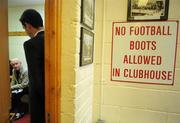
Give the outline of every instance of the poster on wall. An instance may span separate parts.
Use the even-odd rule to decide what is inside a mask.
[[[167,20],[168,18],[169,1],[170,0],[128,0],[128,10],[127,19],[128,21],[145,20]]]
[[[111,81],[124,82],[140,83],[149,84],[156,84],[169,85],[173,85],[174,81],[175,72],[176,56],[177,45],[178,27],[178,21],[152,21],[148,22],[112,22],[112,32],[111,67]]]
[[[89,64],[93,63],[93,59],[94,43],[94,33],[93,33],[90,31],[82,27],[81,30],[81,38],[80,53],[80,66],[88,65]]]
[[[95,0],[81,0],[82,2],[81,16],[81,20],[82,24],[83,24],[90,28],[90,29],[94,29],[94,21],[95,7]]]

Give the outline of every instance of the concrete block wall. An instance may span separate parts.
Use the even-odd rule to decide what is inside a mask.
[[[97,119],[105,120],[106,123],[180,123],[180,78],[179,76],[180,72],[180,42],[178,39],[176,59],[176,71],[174,85],[172,86],[163,85],[141,84],[137,84],[121,82],[116,82],[110,81],[111,55],[112,29],[112,21],[126,21],[127,13],[127,4],[128,0],[102,0],[100,1],[96,1],[96,26],[95,30],[96,34],[95,39],[96,44],[95,51],[96,52],[95,56],[94,73],[95,77],[94,82],[93,119],[93,123],[96,123]],[[178,7],[180,4],[180,0],[170,0],[169,7],[169,20],[180,20],[180,17],[178,11]],[[180,38],[180,32],[177,37]]]
[[[96,123],[99,118],[101,118],[101,114],[102,102],[101,100],[102,96],[103,93],[101,93],[102,89],[103,79],[103,75],[106,73],[102,72],[104,71],[103,64],[103,58],[105,55],[105,53],[103,51],[104,47],[103,42],[104,44],[104,34],[105,36],[104,26],[105,22],[104,17],[104,8],[105,8],[104,4],[104,0],[96,0],[95,5],[96,5],[95,18],[95,42],[94,53],[95,51],[94,58],[94,79],[93,96],[93,123]],[[108,75],[108,74],[105,75],[109,76]]]
[[[62,88],[61,97],[61,123],[92,123],[92,100],[93,74],[93,64],[88,65],[81,67],[79,66],[80,40],[80,30],[81,26],[80,22],[81,12],[81,0],[63,0],[62,3],[62,57],[62,77],[61,84]]]

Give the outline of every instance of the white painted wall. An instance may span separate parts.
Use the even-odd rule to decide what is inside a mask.
[[[93,90],[92,92],[93,82],[93,64],[88,65],[81,67],[79,66],[80,52],[80,31],[81,23],[80,25],[81,1],[79,0],[63,0],[62,3],[63,3],[62,10],[62,55],[62,69],[61,78],[62,76],[61,85],[62,92],[61,97],[61,123],[92,123],[92,96]]]
[[[93,123],[95,123],[99,117],[107,123],[180,123],[180,75],[180,41],[178,41],[176,58],[177,60],[176,65],[176,69],[175,82],[173,86],[162,85],[142,84],[137,84],[121,82],[116,82],[110,81],[111,48],[112,36],[112,21],[126,21],[127,13],[127,4],[128,0],[96,0],[96,10],[95,45],[95,52],[94,75],[94,96],[93,119]],[[180,4],[180,0],[170,0],[169,9],[169,20],[180,20],[180,15],[178,11]]]

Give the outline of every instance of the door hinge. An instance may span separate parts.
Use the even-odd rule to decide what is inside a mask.
[[[50,123],[50,113],[47,113],[47,123]]]

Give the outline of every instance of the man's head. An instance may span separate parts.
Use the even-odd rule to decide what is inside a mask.
[[[17,58],[13,58],[11,61],[11,64],[14,70],[19,71],[22,66],[20,65],[22,65],[21,61]]]
[[[41,28],[43,27],[43,21],[41,16],[36,10],[32,9],[28,9],[24,11],[20,18],[20,21],[23,26],[23,27],[28,35],[31,37],[33,37],[36,32]]]

